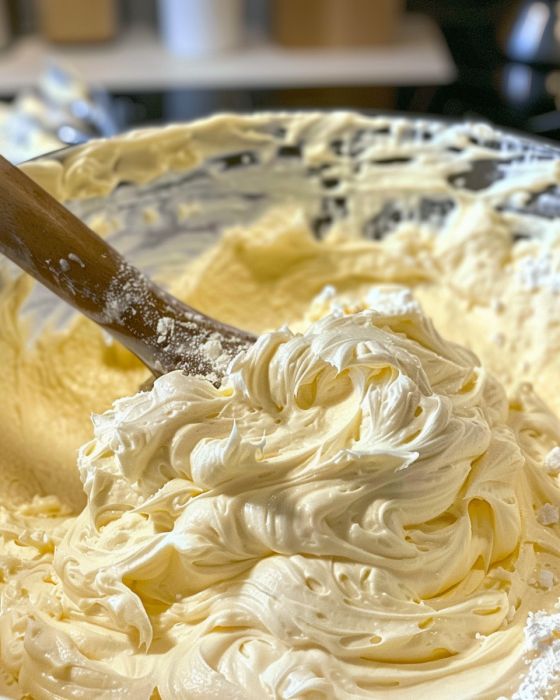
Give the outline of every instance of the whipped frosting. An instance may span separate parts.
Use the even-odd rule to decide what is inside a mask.
[[[560,225],[554,214],[558,161],[520,156],[518,144],[500,135],[501,150],[490,144],[496,133],[484,125],[456,125],[342,114],[226,116],[93,142],[61,159],[26,164],[28,172],[128,255],[138,253],[138,232],[145,224],[150,245],[134,261],[153,268],[182,300],[221,319],[265,336],[219,391],[177,374],[162,379],[151,393],[111,402],[136,392],[147,373],[127,351],[107,341],[89,321],[69,317],[24,276],[15,279],[0,266],[0,425],[0,692],[12,698],[327,697],[442,697],[535,700],[558,692],[557,602],[560,594],[558,554],[560,453],[558,375],[560,368]],[[504,175],[474,194],[460,183],[476,159],[498,160]],[[275,167],[226,168],[223,155],[250,152]],[[551,219],[530,214],[551,192]],[[417,219],[425,197],[434,202],[433,219]],[[329,232],[309,228],[317,216],[334,219]],[[419,310],[416,297],[447,341],[441,341]],[[95,440],[75,456],[77,448],[91,439],[90,411],[95,411]],[[392,231],[380,237],[374,223],[388,218]],[[391,357],[386,370],[364,369],[371,362]],[[292,145],[288,158],[277,158],[279,140]],[[176,194],[160,201],[161,194],[176,179]],[[221,357],[214,342],[204,349],[211,358]],[[205,199],[207,180],[216,196]],[[211,240],[215,246],[192,261]],[[227,229],[218,241],[210,231]],[[186,235],[169,235],[178,225]]]
[[[442,697],[460,683],[461,697],[481,696],[522,674],[523,627],[539,568],[560,572],[559,524],[539,524],[537,509],[560,496],[560,484],[544,463],[560,442],[560,425],[527,388],[512,402],[469,350],[443,340],[406,291],[377,292],[377,307],[350,315],[334,314],[313,323],[301,335],[285,329],[263,334],[246,355],[236,359],[224,384],[217,390],[208,381],[173,372],[157,380],[151,391],[116,401],[112,409],[94,417],[94,438],[80,450],[78,465],[88,504],[80,515],[60,523],[55,513],[48,529],[40,518],[27,536],[10,545],[23,549],[18,572],[2,592],[0,626],[1,661],[19,680],[19,689],[35,698],[151,697],[156,688],[160,698],[271,698]]]

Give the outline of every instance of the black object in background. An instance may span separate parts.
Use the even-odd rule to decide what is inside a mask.
[[[556,101],[560,95],[560,45],[557,40],[555,28],[560,25],[559,4],[553,0],[440,0],[408,0],[408,7],[431,15],[439,24],[446,38],[458,71],[458,78],[453,84],[435,90],[431,96],[420,90],[405,90],[400,96],[399,108],[408,109],[414,104],[421,110],[457,117],[485,118],[499,124],[554,138],[560,139],[560,116],[557,111]]]

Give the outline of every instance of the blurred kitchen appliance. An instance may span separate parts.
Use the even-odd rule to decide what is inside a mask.
[[[502,50],[510,62],[503,67],[501,86],[504,96],[512,106],[519,110],[531,113],[528,119],[527,126],[536,133],[545,133],[557,130],[560,126],[560,115],[557,111],[560,106],[560,2],[556,0],[524,0],[515,5],[509,15],[509,20],[505,24],[500,37]],[[557,109],[550,110],[551,97]]]

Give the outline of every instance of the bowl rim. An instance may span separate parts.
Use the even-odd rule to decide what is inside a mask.
[[[20,162],[17,166],[49,160],[62,161],[93,143],[107,142],[132,133],[161,129],[171,126],[187,127],[191,125],[200,125],[216,117],[224,117],[231,116],[241,120],[246,118],[270,116],[271,118],[304,115],[315,115],[326,116],[336,113],[343,113],[360,117],[383,117],[388,119],[413,121],[420,120],[444,126],[473,125],[483,125],[491,128],[498,136],[502,135],[516,140],[522,145],[543,147],[552,152],[560,159],[560,143],[552,139],[509,127],[504,127],[484,118],[468,119],[443,115],[434,115],[427,113],[397,110],[323,109],[310,108],[289,110],[242,112],[218,112],[190,120],[132,126],[111,136],[93,138],[83,143],[65,146],[33,157]]]

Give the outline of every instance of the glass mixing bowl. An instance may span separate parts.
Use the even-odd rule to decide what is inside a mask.
[[[547,232],[542,220],[560,218],[558,179],[560,159],[557,149],[479,124],[451,124],[425,119],[334,113],[330,114],[279,114],[214,118],[207,121],[133,133],[67,150],[25,165],[25,169],[145,271],[167,286],[191,259],[217,240],[223,230],[234,225],[248,226],[279,205],[292,205],[307,221],[317,240],[343,229],[356,237],[394,243],[400,230],[413,224],[404,239],[414,248],[416,234],[456,233],[454,214],[468,216],[475,207],[460,207],[465,201],[485,203],[482,212],[489,225],[466,227],[477,244],[495,231],[492,207],[513,225],[501,228],[502,240],[523,251],[524,240]],[[83,504],[82,486],[77,473],[74,448],[81,444],[66,425],[80,430],[84,443],[90,436],[87,414],[73,421],[78,413],[104,409],[118,390],[111,381],[124,373],[120,364],[105,376],[104,406],[94,407],[88,402],[100,392],[96,375],[83,392],[85,345],[106,346],[89,325],[85,339],[71,355],[58,359],[58,374],[53,378],[47,356],[39,382],[31,382],[26,397],[33,408],[39,403],[41,422],[31,410],[23,429],[9,424],[21,406],[9,393],[16,395],[24,381],[2,394],[3,415],[0,460],[9,454],[9,437],[17,448],[31,446],[11,472],[19,494],[65,495],[76,512]],[[35,331],[47,323],[64,328],[74,313],[36,284],[21,309]],[[461,591],[478,584],[480,556],[459,586]],[[280,668],[289,695],[307,675],[285,672]],[[130,371],[127,386],[135,390],[142,367]],[[19,380],[28,365],[14,363],[8,369]],[[64,414],[57,417],[53,397],[58,387]],[[444,300],[460,291],[435,289]],[[542,342],[543,328],[535,324],[536,345]],[[254,237],[267,234],[265,225],[254,227]],[[439,257],[437,271],[443,275],[447,258]],[[375,251],[364,257],[365,264],[375,264]],[[418,258],[411,257],[406,272],[413,271]],[[437,667],[427,661],[428,679]],[[450,321],[459,325],[465,320],[459,314]],[[518,331],[528,335],[526,318]],[[469,668],[460,655],[457,668]],[[512,358],[499,356],[499,362],[511,364]],[[2,488],[10,465],[6,458]],[[98,369],[89,359],[90,376]],[[11,492],[3,487],[0,492],[7,500]],[[471,663],[481,663],[478,650]],[[345,637],[352,645],[358,635]],[[501,615],[499,606],[488,614]],[[20,274],[10,267],[9,276]],[[232,290],[237,280],[228,280]]]
[[[359,237],[381,240],[408,222],[417,221],[437,231],[460,197],[484,198],[498,209],[518,212],[516,241],[532,236],[539,221],[560,215],[560,189],[523,178],[529,162],[558,160],[560,151],[553,146],[500,131],[486,124],[452,124],[431,119],[394,116],[365,116],[349,112],[294,114],[265,114],[253,116],[221,116],[188,124],[139,131],[61,151],[25,164],[23,168],[70,207],[78,216],[108,237],[113,245],[164,286],[186,263],[215,241],[226,227],[250,224],[278,204],[289,202],[301,208],[317,238],[323,237],[334,225],[346,224]],[[37,330],[46,322],[64,326],[74,313],[50,293],[36,284],[23,308]],[[442,192],[441,174],[452,188]],[[520,182],[532,194],[519,196]]]

